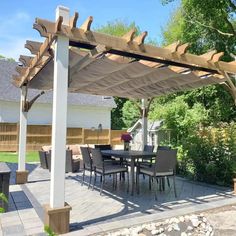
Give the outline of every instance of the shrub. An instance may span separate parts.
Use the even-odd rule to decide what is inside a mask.
[[[195,180],[202,181],[213,184],[226,185],[230,185],[235,174],[236,160],[236,152],[235,148],[236,138],[235,124],[228,124],[215,129],[210,128],[202,130],[199,132],[193,132],[189,137],[185,139],[181,148],[183,149],[178,157],[179,161],[179,167],[178,169],[180,174],[188,175],[192,176]]]

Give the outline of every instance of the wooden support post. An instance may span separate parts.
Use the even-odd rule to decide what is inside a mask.
[[[147,146],[147,121],[148,123],[147,118],[147,99],[142,99],[142,150],[146,144]]]
[[[18,161],[18,169],[16,172],[16,184],[23,184],[27,182],[28,175],[28,171],[25,168],[26,147],[27,133],[27,112],[24,111],[24,103],[27,92],[27,88],[26,86],[22,86],[21,91],[20,110],[20,123],[19,138],[19,142]]]
[[[112,131],[110,127],[109,132],[108,144],[112,145]]]
[[[82,128],[82,144],[85,144],[85,130],[86,129]]]
[[[236,194],[236,178],[233,179],[234,185],[234,194]]]
[[[68,212],[71,208],[65,205],[65,156],[66,152],[67,112],[67,104],[68,82],[68,75],[69,53],[69,39],[63,36],[59,36],[56,38],[55,47],[54,67],[53,102],[52,137],[51,181],[50,184],[50,210],[47,208],[45,208],[45,224],[49,223],[49,227],[55,232],[59,234],[65,233],[69,231],[69,217]],[[56,19],[63,18],[62,24],[69,25],[69,9],[64,7],[59,6],[56,10]],[[61,226],[63,221],[63,227]],[[52,209],[56,209],[55,211]]]

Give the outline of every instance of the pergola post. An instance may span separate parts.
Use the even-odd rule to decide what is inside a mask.
[[[142,150],[146,144],[147,146],[147,114],[148,116],[147,107],[147,99],[142,99]]]
[[[62,36],[57,36],[55,44],[54,69],[53,96],[52,133],[52,142],[51,165],[50,199],[50,205],[45,206],[45,211],[46,215],[45,220],[45,224],[49,226],[55,233],[61,234],[69,231],[69,216],[71,208],[68,204],[65,203],[65,167],[66,145],[67,114],[67,104],[68,82],[69,51],[69,38]],[[61,15],[63,18],[63,25],[69,25],[69,9],[64,7],[59,6],[56,10],[56,21]]]
[[[28,172],[25,168],[26,147],[27,133],[27,113],[24,109],[25,100],[27,91],[27,86],[23,85],[21,88],[20,110],[20,121],[19,140],[18,159],[18,169],[16,172],[16,184],[23,184],[27,182],[28,176]]]

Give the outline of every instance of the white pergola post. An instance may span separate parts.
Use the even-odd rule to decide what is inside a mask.
[[[147,99],[142,99],[142,150],[146,144],[147,146]]]
[[[28,172],[25,168],[26,149],[27,131],[27,112],[24,111],[24,104],[27,91],[27,86],[23,85],[21,88],[20,110],[20,120],[19,139],[18,159],[18,169],[16,172],[16,184],[22,184],[27,182]]]
[[[52,126],[52,141],[51,164],[50,198],[50,204],[45,206],[45,219],[44,223],[50,227],[56,234],[63,234],[69,231],[70,212],[71,208],[68,204],[65,203],[65,169],[66,147],[67,116],[67,106],[68,84],[69,51],[69,39],[63,35],[58,35],[55,42],[54,53],[54,67],[53,90],[53,103]],[[58,6],[56,10],[56,22],[59,16],[63,16],[63,25],[69,25],[69,9],[61,6]]]
[[[53,94],[53,103],[52,126],[52,141],[51,164],[51,174],[50,197],[50,207],[53,208],[64,207],[65,201],[65,171],[66,139],[67,117],[67,103],[68,83],[69,49],[69,39],[63,36],[58,36],[55,43],[54,64],[54,71]],[[64,7],[59,6],[56,10],[56,21],[60,15],[63,17],[63,25],[69,25],[69,9]]]

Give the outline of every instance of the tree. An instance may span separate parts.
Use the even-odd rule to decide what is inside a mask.
[[[135,105],[133,101],[132,101],[129,100],[125,102],[123,108],[122,107],[123,117],[123,121],[126,127],[128,128],[132,126],[140,117],[140,113],[138,108],[137,105]]]
[[[191,43],[191,50],[195,53],[204,53],[205,51],[213,48],[219,51],[223,51],[226,54],[224,58],[226,60],[230,60],[230,53],[236,54],[235,40],[236,38],[236,0],[219,0],[221,1],[209,0],[202,1],[196,0],[182,0],[180,8],[176,11],[163,34],[165,43],[171,43],[167,41],[177,40],[176,39],[183,41]],[[165,4],[172,0],[161,0]],[[171,32],[174,34],[170,37]]]
[[[0,61],[2,59],[10,61],[16,61],[12,58],[6,58],[5,56],[1,55],[0,56]]]
[[[118,20],[116,20],[112,22],[108,22],[107,24],[95,29],[95,31],[112,35],[117,36],[122,36],[124,35],[132,29],[135,28],[137,29],[137,35],[140,31],[139,28],[136,26],[134,22],[130,23],[125,23],[124,21]],[[127,126],[124,124],[123,114],[122,110],[125,103],[128,99],[124,98],[122,98],[114,97],[117,107],[111,110],[111,128],[114,129],[121,129]]]
[[[150,113],[150,120],[164,120],[164,128],[171,129],[172,131],[172,141],[173,143],[184,138],[188,137],[190,133],[198,127],[200,123],[202,124],[206,122],[208,115],[206,109],[199,103],[195,103],[191,108],[185,101],[185,96],[178,96],[164,103],[160,103],[161,100],[156,100],[153,105],[152,109]]]
[[[167,45],[175,41],[179,40],[184,43],[187,42],[191,45],[189,51],[196,54],[202,54],[214,48],[218,51],[223,51],[225,54],[222,59],[226,61],[232,60],[231,56],[236,54],[236,49],[235,45],[236,37],[236,17],[235,13],[236,8],[235,3],[236,1],[224,0],[217,1],[213,0],[207,0],[203,1],[195,0],[182,0],[180,8],[174,13],[163,32],[163,44]],[[190,92],[179,93],[185,95],[185,100],[191,108],[196,103],[201,103],[208,111],[209,117],[208,115],[209,122],[213,123],[221,121],[228,122],[232,120],[236,120],[236,109],[231,95],[220,85],[216,85],[189,91]],[[162,0],[163,3],[167,4],[171,0]]]

